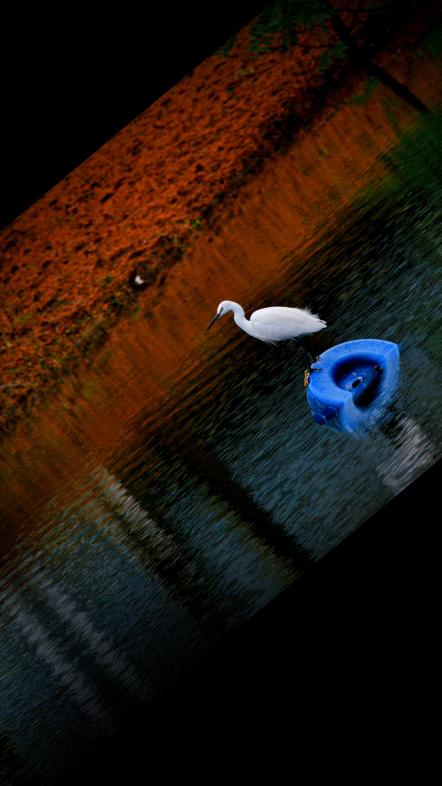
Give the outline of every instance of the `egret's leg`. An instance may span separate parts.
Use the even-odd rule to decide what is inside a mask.
[[[302,349],[304,354],[305,359],[309,370],[311,370],[311,361],[309,360],[306,348],[302,339],[298,338],[296,339],[295,339]],[[312,362],[316,362],[312,354],[310,353],[311,354]]]

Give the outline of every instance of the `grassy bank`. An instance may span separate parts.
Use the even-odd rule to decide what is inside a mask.
[[[11,433],[21,418],[37,413],[43,401],[60,389],[60,385],[75,369],[88,369],[123,316],[148,316],[169,292],[170,271],[203,263],[201,248],[222,236],[230,221],[239,221],[250,205],[260,217],[267,235],[278,233],[276,223],[266,228],[266,208],[260,205],[260,187],[271,171],[282,172],[280,186],[290,190],[291,209],[278,215],[285,245],[279,250],[288,252],[301,237],[308,239],[324,212],[332,219],[336,205],[355,199],[360,183],[348,188],[348,161],[363,156],[362,174],[377,162],[377,181],[381,172],[393,188],[408,180],[415,187],[417,180],[410,163],[415,160],[423,187],[428,184],[428,133],[437,147],[438,128],[413,119],[415,130],[410,132],[407,108],[398,106],[378,88],[364,98],[361,78],[345,70],[339,75],[319,77],[308,54],[293,62],[273,54],[252,72],[244,68],[246,49],[243,41],[232,60],[220,65],[217,57],[201,65],[202,72],[187,78],[146,114],[144,126],[135,121],[3,232],[6,266],[2,281],[5,308],[2,322],[0,424],[4,434]],[[405,69],[410,80],[431,98],[439,55],[437,31],[433,31],[425,46],[395,57],[396,69]],[[215,130],[203,124],[174,139],[185,108],[196,99],[202,106],[199,111],[208,114],[222,103]],[[158,144],[150,170],[143,155],[143,135],[157,127]],[[168,141],[179,178],[175,183],[173,167],[167,175],[165,191],[157,187]],[[231,123],[241,118],[241,133],[233,148]],[[290,183],[283,166],[291,167],[299,182]],[[351,98],[361,96],[362,103],[350,106]],[[137,275],[144,281],[139,288],[134,281]],[[209,252],[216,258],[216,241]],[[279,92],[270,89],[279,80]],[[180,148],[186,144],[181,165]],[[117,171],[109,169],[118,158]],[[304,110],[293,108],[301,102]],[[231,93],[232,74],[236,75]]]

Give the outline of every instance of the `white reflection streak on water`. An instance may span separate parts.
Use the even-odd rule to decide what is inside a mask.
[[[380,463],[376,468],[384,483],[397,494],[404,489],[422,472],[425,467],[436,460],[436,448],[429,440],[419,424],[410,417],[404,417],[401,422],[403,433],[401,437],[403,444],[395,450],[393,454]]]
[[[75,610],[75,603],[47,578],[43,578],[41,571],[37,579],[32,577],[31,582],[36,584],[37,588],[44,590],[48,602],[62,620],[72,628],[77,639],[83,639],[96,657],[101,667],[105,666],[114,677],[125,685],[136,697],[143,689],[135,670],[126,658],[117,652],[105,637],[103,632],[96,629],[86,613]]]
[[[46,663],[52,667],[54,674],[72,695],[76,703],[84,713],[88,715],[99,727],[104,734],[110,734],[116,727],[116,723],[109,715],[91,687],[86,682],[85,676],[70,662],[66,659],[57,645],[52,642],[43,625],[32,615],[23,609],[17,594],[15,592],[15,602],[11,599],[5,599],[4,604],[5,610],[9,613],[16,626],[20,628],[27,642],[31,645],[36,645],[35,654],[43,659]]]
[[[62,500],[54,497],[47,507],[47,514],[50,519],[60,520],[59,509],[63,511],[62,518],[66,518],[75,510],[82,506],[83,515],[87,515],[90,520],[94,520],[106,534],[106,538],[111,536],[115,544],[127,554],[145,571],[145,567],[140,550],[141,543],[150,548],[174,548],[173,540],[162,529],[148,513],[124,487],[119,480],[101,465],[91,470],[88,477],[80,480],[70,492],[70,498],[75,500],[73,507],[63,505]],[[128,533],[135,535],[141,540],[139,545],[129,540]],[[123,521],[129,532],[124,532],[121,525]]]
[[[125,488],[118,479],[107,471],[104,467],[100,467],[94,473],[98,481],[100,491],[103,496],[103,501],[110,509],[114,508],[116,513],[130,526],[132,532],[136,533],[152,545],[159,546],[163,544],[171,545],[172,541]],[[124,541],[125,550],[129,545]],[[121,535],[117,539],[121,541]],[[132,548],[133,554],[136,550]]]

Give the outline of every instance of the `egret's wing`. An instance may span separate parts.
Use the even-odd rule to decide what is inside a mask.
[[[327,324],[313,315],[307,310],[296,309],[287,307],[270,307],[255,311],[252,315],[250,321],[255,330],[260,333],[263,339],[280,341],[315,332],[324,328]]]

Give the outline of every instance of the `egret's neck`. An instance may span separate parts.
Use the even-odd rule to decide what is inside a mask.
[[[244,309],[238,304],[234,304],[234,308],[232,307],[235,322],[243,331],[255,338],[260,338],[256,331],[251,324],[249,320],[246,319]]]

